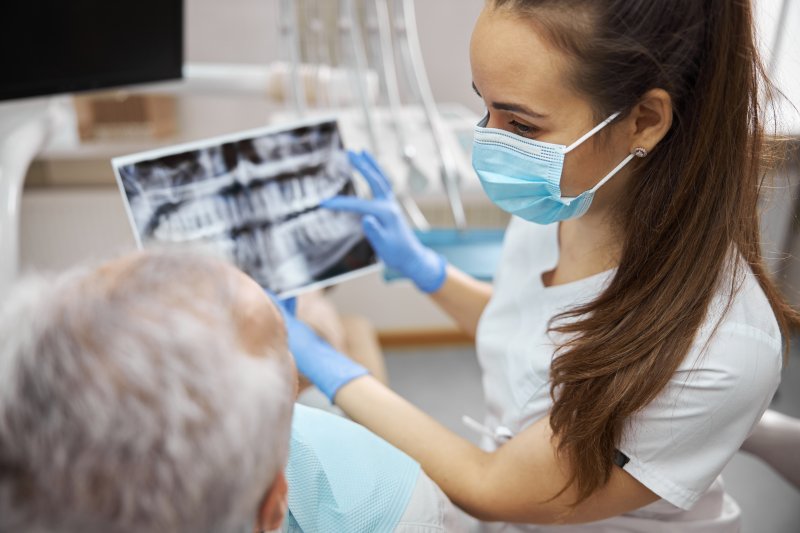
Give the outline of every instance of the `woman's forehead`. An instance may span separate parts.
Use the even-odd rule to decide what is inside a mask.
[[[534,21],[505,11],[487,7],[481,14],[474,29],[470,49],[470,55],[474,82],[486,101],[512,101],[526,104],[546,114],[556,111],[566,104],[565,100],[576,97],[569,83],[569,58],[541,36]]]

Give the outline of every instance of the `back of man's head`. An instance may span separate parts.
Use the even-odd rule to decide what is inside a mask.
[[[196,254],[158,252],[133,255],[92,270],[76,270],[52,280],[29,279],[12,290],[0,313],[0,531],[121,532],[147,531],[202,532],[237,532],[250,530],[263,496],[286,462],[293,388],[288,370],[279,358],[246,354],[232,312],[236,296],[231,268],[218,260]]]

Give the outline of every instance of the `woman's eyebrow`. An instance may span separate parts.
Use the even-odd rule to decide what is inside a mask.
[[[542,119],[548,116],[534,111],[520,104],[494,102],[490,105],[493,109],[501,111],[508,111],[528,116],[532,118],[537,118]]]
[[[521,104],[497,102],[491,102],[490,107],[496,110],[503,111],[508,111],[526,115],[532,118],[545,118],[548,116],[541,113],[536,112]],[[478,90],[474,82],[472,82],[472,88],[477,95],[482,98],[482,96]]]
[[[474,80],[471,84],[473,90],[478,96],[482,98],[482,96],[478,90],[474,82]]]

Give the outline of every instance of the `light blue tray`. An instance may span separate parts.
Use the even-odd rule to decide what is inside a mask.
[[[429,231],[419,231],[415,232],[423,244],[433,249],[444,256],[450,264],[478,279],[485,281],[491,281],[494,277],[500,259],[505,229],[471,229],[460,231],[456,229],[434,229]],[[387,269],[384,275],[385,279],[390,280],[401,278],[397,272]]]

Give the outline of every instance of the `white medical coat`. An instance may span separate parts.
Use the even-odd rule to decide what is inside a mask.
[[[727,313],[723,312],[727,299],[720,289],[692,348],[667,386],[652,403],[631,419],[619,448],[630,460],[623,469],[663,499],[628,514],[588,525],[551,527],[498,524],[487,526],[489,531],[664,532],[717,532],[738,530],[740,510],[725,492],[719,474],[764,413],[779,384],[782,361],[782,343],[777,321],[751,270],[744,266],[741,287]],[[542,285],[541,274],[554,268],[558,260],[557,225],[541,226],[514,218],[506,235],[502,260],[495,282],[494,294],[478,325],[477,345],[487,409],[486,426],[492,430],[503,425],[516,434],[544,416],[550,410],[549,371],[556,346],[555,337],[547,332],[549,319],[560,312],[594,299],[614,276],[613,270],[571,283],[549,287]],[[487,438],[482,445],[487,451],[496,448],[497,443]],[[723,322],[712,336],[712,331],[721,318]]]

